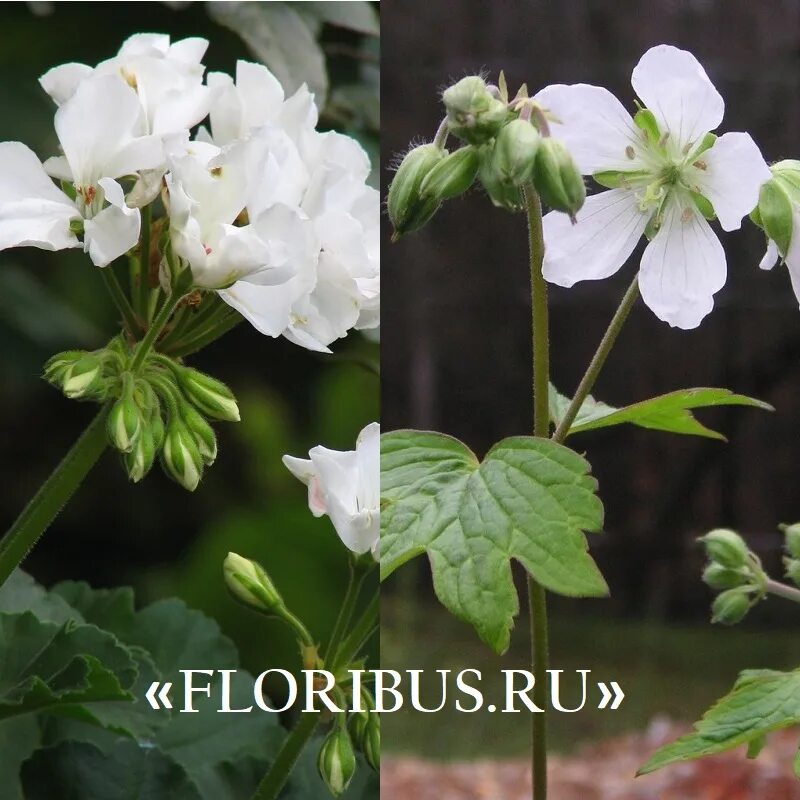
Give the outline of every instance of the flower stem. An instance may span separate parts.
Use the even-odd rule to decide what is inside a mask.
[[[337,650],[336,658],[326,667],[332,672],[336,673],[353,659],[375,631],[378,619],[380,599],[379,592],[376,592],[369,604],[348,635]]]
[[[586,398],[592,389],[607,358],[639,294],[638,279],[638,274],[630,284],[601,341],[563,417],[559,423],[553,436],[554,441],[561,443],[566,439],[570,428]]]
[[[156,317],[150,325],[143,339],[139,342],[133,359],[131,363],[131,371],[135,373],[140,369],[155,343],[158,337],[163,330],[170,318],[182,296],[181,292],[176,292],[167,296],[161,308]]]
[[[106,287],[115,305],[122,316],[124,327],[130,335],[134,336],[141,327],[134,310],[128,298],[125,294],[111,266],[100,269],[100,273]]]
[[[527,212],[532,309],[533,391],[534,436],[547,437],[549,433],[549,342],[547,288],[542,271],[544,252],[541,201],[534,187],[529,184],[522,188]],[[547,715],[546,680],[549,656],[546,590],[529,574],[527,578],[529,601],[532,670],[535,676],[534,701],[545,712],[532,714],[532,749],[531,753],[533,800],[547,800]]]
[[[107,446],[105,425],[108,407],[104,406],[32,499],[0,542],[0,586],[2,586],[16,567],[20,564],[80,485]]]
[[[343,634],[351,621],[364,575],[358,576],[352,558],[348,558],[349,575],[346,593],[329,640],[328,646],[324,654],[325,658],[334,659]]]
[[[141,210],[141,233],[139,253],[139,278],[137,287],[138,295],[137,306],[146,323],[149,321],[150,295],[150,253],[151,231],[151,208],[149,204]]]
[[[192,334],[192,336],[174,344],[167,349],[170,355],[177,358],[189,355],[202,349],[223,336],[244,320],[237,312],[232,312],[207,329]]]
[[[275,800],[285,785],[300,755],[308,743],[320,721],[320,713],[301,713],[299,721],[284,741],[271,767],[260,783],[251,800]]]
[[[765,581],[764,590],[769,593],[800,604],[800,589],[769,578]]]

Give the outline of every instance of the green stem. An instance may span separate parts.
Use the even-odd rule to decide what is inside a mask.
[[[215,326],[173,345],[168,350],[169,354],[177,358],[184,357],[202,349],[223,336],[243,321],[243,317],[234,311],[231,315],[218,322]]]
[[[166,334],[162,343],[165,349],[172,347],[180,347],[183,342],[197,337],[218,325],[221,320],[227,319],[230,314],[236,314],[233,309],[221,300],[215,298],[206,301],[207,305],[198,312],[190,311],[186,306],[180,311],[187,311],[180,320],[176,318],[175,322],[170,331]]]
[[[630,284],[601,341],[573,397],[567,410],[559,423],[553,436],[554,441],[561,443],[565,440],[569,432],[570,428],[586,398],[592,389],[603,366],[614,345],[625,322],[639,294],[638,279],[638,274]]]
[[[299,721],[284,741],[271,767],[260,783],[251,800],[276,800],[287,781],[300,755],[308,743],[320,721],[320,713],[301,713]]]
[[[543,275],[544,242],[542,224],[542,210],[540,198],[532,185],[526,185],[523,190],[527,212],[532,308],[533,394],[534,436],[547,437],[549,432],[549,338],[547,288]],[[546,591],[529,573],[527,580],[529,600],[532,669],[535,676],[534,701],[544,712],[531,715],[532,742],[531,755],[533,800],[547,800],[547,714],[546,679],[549,659]]]
[[[357,576],[355,566],[350,556],[348,562],[349,574],[347,590],[326,649],[324,653],[324,658],[334,659],[342,636],[352,618],[364,575]]]
[[[106,287],[115,305],[122,316],[125,329],[134,336],[141,326],[137,319],[136,314],[128,298],[125,294],[111,266],[108,266],[99,270]]]
[[[107,442],[105,426],[108,407],[104,406],[32,499],[0,542],[0,587],[5,582],[13,571],[22,561],[74,493],[106,447]]]
[[[778,581],[768,578],[765,583],[764,587],[765,591],[772,594],[800,604],[800,588],[793,587]]]
[[[336,657],[327,667],[334,674],[353,660],[366,642],[375,631],[379,614],[380,600],[379,592],[376,592],[369,604],[349,634],[338,649]]]
[[[131,370],[134,374],[140,369],[155,343],[158,337],[163,330],[170,318],[182,296],[175,298],[175,294],[170,294],[166,298],[158,314],[149,327],[143,339],[139,342],[133,359],[131,363]]]
[[[147,323],[150,318],[149,314],[150,302],[150,254],[151,232],[151,206],[147,205],[141,211],[141,233],[139,253],[139,279],[137,288],[138,296],[137,308]]]

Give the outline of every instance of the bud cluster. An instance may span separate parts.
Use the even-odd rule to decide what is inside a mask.
[[[123,462],[131,481],[140,482],[150,470],[158,456],[165,473],[191,492],[198,486],[205,467],[213,463],[217,454],[216,436],[208,420],[239,421],[239,412],[235,398],[227,386],[210,376],[156,353],[150,354],[140,369],[134,368],[135,345],[131,346],[121,337],[117,337],[104,349],[92,352],[70,351],[56,355],[45,365],[44,376],[47,381],[61,389],[67,397],[110,404],[107,420],[107,433],[110,444],[122,454]]]
[[[789,525],[783,525],[779,526],[785,535],[784,546],[786,554],[783,559],[785,571],[785,576],[796,586],[800,587],[800,523],[796,523]]]
[[[575,216],[585,200],[585,184],[566,146],[551,137],[545,110],[528,97],[524,85],[510,102],[502,73],[499,87],[489,86],[481,76],[465,77],[444,91],[442,98],[447,114],[433,142],[412,147],[401,161],[389,190],[387,208],[394,230],[393,239],[424,226],[438,210],[442,202],[464,194],[478,180],[496,206],[517,212],[523,208],[525,186],[537,192],[550,208]],[[462,141],[462,146],[452,151],[444,149],[448,134]]]

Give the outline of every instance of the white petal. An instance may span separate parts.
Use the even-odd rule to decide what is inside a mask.
[[[73,182],[73,178],[72,171],[66,158],[62,156],[54,156],[47,159],[44,163],[44,169],[49,176],[56,179]]]
[[[790,242],[785,261],[789,272],[793,290],[799,302],[800,300],[800,211],[795,208],[793,215],[793,233]]]
[[[274,119],[278,114],[284,99],[284,93],[280,83],[265,65],[239,60],[236,66],[236,85],[243,107],[245,124],[249,128],[259,127]]]
[[[639,276],[639,285],[644,301],[658,317],[672,326],[684,329],[696,328],[713,307],[713,295],[724,286],[727,272],[725,253],[716,235],[690,198],[672,198],[666,207],[662,226],[643,254]]]
[[[217,72],[210,72],[207,77],[207,84],[211,92],[210,113],[210,126],[213,137],[213,141],[220,145],[224,145],[241,137],[246,133],[244,126],[244,114],[241,100],[231,77],[225,73]]]
[[[645,140],[642,132],[634,124],[632,118],[616,97],[604,88],[585,84],[569,85],[551,85],[538,92],[534,99],[555,118],[550,123],[552,135],[565,143],[583,175],[605,170],[632,170],[641,168],[640,156]],[[633,148],[633,156],[628,155],[625,148]]]
[[[130,208],[126,205],[122,188],[117,182],[110,179],[102,179],[98,182],[105,192],[105,198],[110,204],[95,216],[85,221],[85,248],[94,264],[99,267],[104,267],[136,245],[140,231],[140,213],[138,209]]]
[[[711,202],[722,227],[726,232],[740,228],[742,218],[753,210],[758,203],[760,188],[772,175],[758,147],[748,133],[729,132],[718,138],[710,149],[701,154],[697,162],[703,165],[704,169],[692,168],[692,177],[699,192]]]
[[[78,63],[67,63],[55,67],[44,74],[39,80],[40,85],[55,102],[59,106],[72,97],[80,82],[92,74],[93,70],[90,66]]]
[[[778,263],[780,256],[776,243],[772,240],[768,238],[767,248],[763,257],[759,264],[760,269],[765,270],[771,270]]]
[[[173,59],[191,65],[199,64],[204,56],[209,45],[208,40],[198,37],[191,37],[177,41],[170,46],[166,56],[170,59]]]
[[[634,90],[646,108],[653,112],[659,124],[662,134],[668,132],[680,149],[696,141],[705,134],[716,129],[721,122],[724,114],[724,100],[711,82],[702,66],[691,53],[668,45],[659,45],[647,51],[633,70],[631,82]]]
[[[211,98],[209,87],[198,85],[180,90],[176,90],[166,93],[162,100],[155,109],[152,122],[152,133],[162,136],[166,134],[178,133],[193,127],[208,115]]]
[[[166,34],[139,33],[132,35],[125,40],[120,49],[118,55],[123,56],[158,55],[162,56],[167,54],[170,46],[170,37]]]
[[[543,268],[545,280],[568,288],[580,280],[594,280],[608,277],[618,271],[630,256],[646,227],[649,215],[640,210],[634,193],[626,189],[615,189],[590,196],[577,215],[577,222],[573,225],[566,214],[551,211],[544,218],[545,255]]]
[[[280,336],[289,324],[291,310],[298,297],[292,281],[276,286],[260,286],[249,282],[239,281],[227,289],[218,291],[219,296],[229,305],[235,309],[261,333],[273,337]]]
[[[69,230],[70,220],[81,218],[79,212],[70,199],[53,184],[36,155],[26,146],[18,142],[2,142],[0,146],[0,249],[18,246],[35,246],[48,251],[80,246],[76,236]]]

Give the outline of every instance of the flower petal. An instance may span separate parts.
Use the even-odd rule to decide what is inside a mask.
[[[72,97],[80,82],[92,74],[93,70],[90,66],[79,63],[67,63],[54,67],[39,78],[40,85],[54,101],[59,106]]]
[[[587,174],[605,170],[633,170],[641,168],[640,158],[645,140],[642,133],[635,125],[630,115],[616,97],[604,88],[586,84],[564,85],[550,85],[536,94],[534,98],[553,118],[550,124],[552,135],[564,142],[582,173]],[[632,152],[626,148],[633,148],[633,156],[628,154]]]
[[[690,197],[671,198],[666,207],[661,228],[644,251],[639,276],[639,285],[644,301],[658,317],[672,326],[684,329],[696,328],[713,307],[713,295],[725,285],[727,268],[724,250],[708,223],[695,206]]]
[[[545,280],[567,288],[582,280],[594,280],[608,277],[618,271],[632,253],[647,224],[649,214],[640,210],[634,193],[626,189],[615,189],[590,196],[577,215],[577,223],[573,225],[566,214],[551,211],[544,218],[545,255],[543,268]]]
[[[788,268],[793,290],[799,302],[800,300],[800,212],[796,208],[793,214],[793,233],[786,256],[785,262]],[[777,248],[771,240],[769,244],[775,247],[776,257],[777,255]]]
[[[138,209],[130,208],[126,205],[122,188],[116,181],[105,178],[99,181],[109,205],[92,218],[85,221],[85,229],[84,246],[94,264],[99,267],[104,267],[136,245],[140,231],[140,213]]]
[[[718,138],[710,149],[701,154],[696,164],[701,164],[703,168],[692,168],[693,180],[699,192],[710,201],[723,229],[729,231],[740,228],[742,218],[753,210],[758,203],[760,188],[772,175],[758,147],[748,133],[729,132]]]
[[[776,243],[772,240],[768,239],[767,244],[767,248],[763,257],[759,264],[759,268],[763,270],[771,270],[778,263],[780,256]]]
[[[696,141],[705,134],[716,129],[722,121],[724,114],[724,101],[710,80],[701,64],[691,53],[668,45],[659,45],[647,51],[633,70],[631,82],[634,90],[646,108],[653,112],[663,133],[668,132],[680,149]]]

